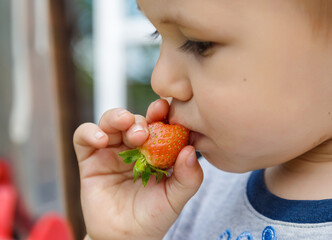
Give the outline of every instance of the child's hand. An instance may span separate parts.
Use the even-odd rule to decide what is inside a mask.
[[[74,134],[74,145],[79,164],[81,181],[81,197],[83,212],[88,234],[92,240],[107,239],[161,239],[176,219],[185,204],[199,188],[203,177],[202,171],[198,163],[192,146],[185,147],[180,153],[174,167],[173,176],[163,179],[161,183],[157,183],[153,177],[144,188],[140,180],[133,183],[133,165],[125,164],[119,156],[119,152],[141,145],[148,138],[147,123],[162,120],[167,116],[169,109],[168,103],[164,100],[159,100],[149,106],[146,120],[143,116],[134,115],[123,109],[113,109],[105,113],[101,119],[99,126],[89,123],[81,125]]]

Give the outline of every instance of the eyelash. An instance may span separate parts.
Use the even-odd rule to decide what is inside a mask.
[[[179,49],[185,52],[187,52],[199,55],[200,56],[205,56],[205,52],[213,46],[213,43],[211,42],[202,42],[190,40],[187,40],[183,45],[179,47]],[[157,39],[160,35],[158,31],[157,30],[151,34],[150,35],[153,39]]]

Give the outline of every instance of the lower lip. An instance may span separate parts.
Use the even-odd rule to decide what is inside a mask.
[[[197,149],[197,145],[199,141],[203,138],[204,135],[201,134],[197,132],[191,131],[190,133],[189,140],[189,144],[193,146]]]

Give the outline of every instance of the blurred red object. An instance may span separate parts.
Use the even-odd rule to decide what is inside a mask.
[[[22,201],[20,203],[17,189],[16,188],[12,181],[11,167],[5,160],[0,158],[0,240],[13,240],[14,230],[14,223],[29,226],[31,221],[24,209]],[[66,220],[55,213],[49,213],[41,217],[33,226],[28,236],[27,240],[74,240],[74,236],[70,224]]]
[[[69,223],[59,216],[55,214],[47,214],[37,221],[37,222],[33,228],[27,240],[74,240],[74,237],[71,229]]]
[[[0,159],[0,216],[0,240],[5,239],[11,239],[13,235],[14,222],[18,196],[17,191],[11,181],[11,176],[10,167],[8,163]]]
[[[17,194],[16,189],[12,186],[8,184],[0,184],[0,216],[0,239],[5,238],[9,239],[12,237],[13,233],[15,214],[17,199]]]
[[[12,183],[11,178],[12,180],[11,174],[11,170],[10,166],[7,162],[0,158],[0,185],[5,184],[10,184]]]

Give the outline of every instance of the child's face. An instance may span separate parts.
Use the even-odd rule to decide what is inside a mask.
[[[194,146],[214,165],[225,170],[239,172],[266,167],[282,163],[292,159],[315,147],[332,136],[332,78],[331,49],[324,49],[319,41],[313,41],[311,37],[311,25],[306,15],[298,10],[292,1],[267,0],[138,0],[138,5],[160,33],[162,37],[161,54],[152,76],[152,87],[162,97],[173,97],[169,122],[182,124],[193,131]],[[192,45],[187,40],[204,42]],[[187,41],[186,50],[180,49]]]

